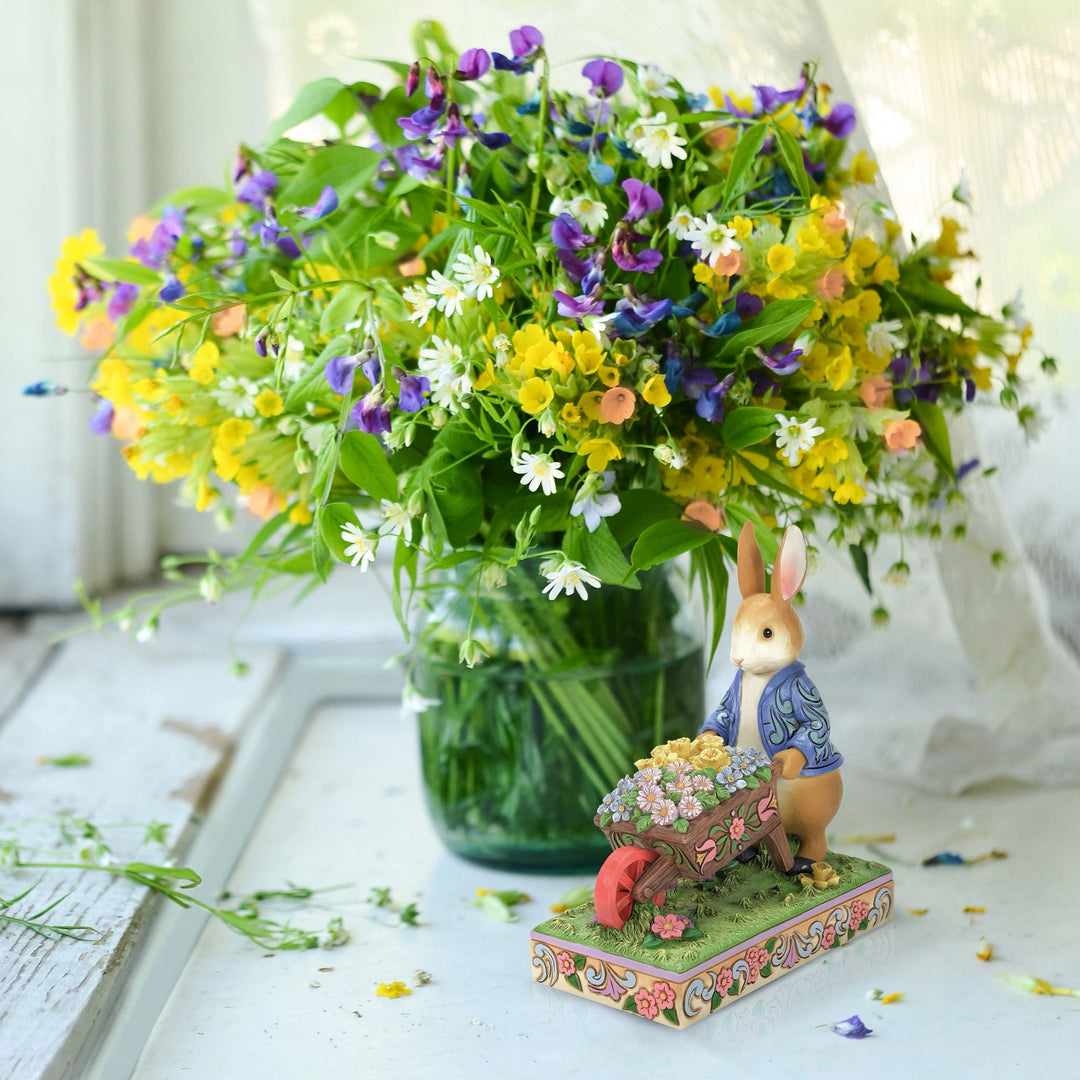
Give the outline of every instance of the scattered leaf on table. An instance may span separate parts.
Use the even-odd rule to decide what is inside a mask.
[[[572,887],[549,908],[553,913],[560,913],[570,908],[578,906],[592,899],[593,893],[593,884]]]
[[[492,917],[499,921],[507,922],[516,921],[516,917],[508,905],[494,892],[489,892],[480,897],[476,902],[476,906]]]
[[[42,755],[37,758],[37,765],[42,766],[48,765],[65,768],[89,766],[93,761],[88,755],[77,753],[60,756],[54,756]]]
[[[985,913],[987,908],[968,905],[963,907],[962,911],[965,913]]]
[[[897,836],[894,832],[887,834],[854,834],[836,838],[836,843],[856,843],[860,844],[883,843],[892,843],[896,841]]]
[[[1005,974],[1003,977],[1007,983],[1017,989],[1039,995],[1056,996],[1069,996],[1080,997],[1080,990],[1066,987],[1059,987],[1053,986],[1044,980],[1027,974]]]

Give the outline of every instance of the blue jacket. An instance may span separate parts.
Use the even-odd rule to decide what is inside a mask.
[[[839,768],[844,759],[830,741],[829,717],[816,686],[806,674],[804,665],[796,661],[772,676],[762,691],[757,710],[758,730],[764,752],[770,758],[778,752],[793,747],[802,752],[807,761],[800,776],[819,775]],[[741,705],[741,681],[743,672],[740,668],[719,706],[703,725],[702,731],[710,730],[719,734],[727,745],[736,745]]]

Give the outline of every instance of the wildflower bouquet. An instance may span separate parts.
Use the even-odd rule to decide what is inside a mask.
[[[436,24],[418,28],[415,64],[388,64],[392,87],[324,79],[306,86],[260,147],[241,146],[225,186],[183,189],[132,225],[127,256],[107,259],[92,231],[67,241],[50,287],[61,326],[96,352],[93,430],[116,437],[137,476],[180,484],[181,498],[203,512],[239,505],[267,520],[241,556],[207,555],[202,581],[118,616],[152,633],[164,605],[284,578],[325,580],[333,563],[387,567],[403,626],[410,598],[439,574],[453,578],[459,620],[444,618],[435,642],[469,666],[503,648],[528,669],[541,642],[546,668],[602,657],[672,599],[647,585],[649,570],[688,552],[719,637],[734,536],[750,520],[769,560],[783,525],[825,526],[833,543],[846,543],[869,591],[868,555],[883,531],[939,532],[938,516],[974,463],[953,461],[945,417],[979,399],[1032,415],[1019,405],[1017,364],[1031,334],[1015,304],[994,318],[966,304],[947,284],[962,258],[956,221],[945,218],[940,235],[904,254],[889,210],[860,196],[876,169],[864,153],[844,154],[857,117],[804,67],[793,88],[695,93],[655,67],[599,58],[582,67],[580,92],[555,90],[541,32],[527,25],[510,34],[510,53],[452,49]],[[657,696],[641,686],[628,702],[610,701],[572,722],[574,752],[589,763],[589,811],[632,753],[626,712]],[[617,617],[591,626],[594,590],[629,597]],[[511,595],[517,622],[500,634],[487,599]],[[287,134],[311,120],[333,136],[305,141]]]

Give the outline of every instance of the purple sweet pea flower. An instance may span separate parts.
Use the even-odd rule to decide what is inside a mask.
[[[363,373],[373,388],[380,382],[381,376],[381,365],[378,358],[362,353],[358,354],[363,360],[361,367]]]
[[[281,234],[285,231],[283,227],[279,225],[276,212],[272,206],[267,206],[264,212],[264,218],[259,227],[259,241],[265,247],[270,247],[274,245]]]
[[[406,99],[411,98],[418,88],[420,79],[420,64],[417,59],[410,67],[407,73],[404,86],[405,90]]]
[[[739,315],[735,311],[722,314],[713,324],[702,326],[702,332],[707,336],[713,338],[726,336],[738,329],[742,321]]]
[[[805,91],[807,86],[807,72],[805,66],[802,71],[798,85],[792,89],[784,91],[778,91],[772,86],[752,86],[757,96],[759,107],[758,112],[771,113],[777,110],[782,105],[797,101]]]
[[[185,287],[174,274],[170,273],[166,275],[165,283],[159,293],[159,298],[166,303],[173,303],[185,294]]]
[[[107,308],[107,316],[111,321],[116,322],[130,311],[139,295],[139,290],[136,285],[125,282],[117,282]]]
[[[672,306],[672,314],[679,318],[688,318],[694,316],[703,305],[708,298],[706,294],[700,290],[696,290],[687,297]]]
[[[542,32],[530,25],[526,25],[510,32],[510,42],[513,56],[509,57],[497,52],[492,53],[492,59],[496,69],[522,74],[531,70],[532,63],[544,42]]]
[[[655,302],[648,297],[631,293],[616,304],[617,314],[611,325],[623,336],[634,337],[646,331],[671,314],[672,302],[667,298]]]
[[[445,106],[445,81],[434,67],[429,65],[425,74],[425,91],[429,99],[431,108],[441,113]]]
[[[350,412],[350,416],[357,424],[360,430],[370,434],[389,433],[391,429],[391,413],[389,408],[384,405],[381,392],[377,390],[372,390],[359,401]]]
[[[447,145],[455,146],[457,140],[469,134],[469,130],[461,120],[459,108],[453,103],[447,113],[447,124],[438,134]]]
[[[407,139],[411,141],[417,141],[431,136],[442,114],[442,110],[427,105],[414,112],[411,116],[399,118],[397,122],[404,132]]]
[[[685,369],[685,365],[673,340],[669,340],[666,347],[666,357],[663,370],[665,385],[669,393],[673,395],[680,389]]]
[[[97,435],[107,435],[111,433],[114,411],[112,403],[105,399],[101,399],[89,421],[90,430]]]
[[[267,342],[269,334],[269,327],[264,327],[258,331],[253,341],[253,346],[257,355],[263,358],[267,357],[268,353],[268,349]]]
[[[780,386],[767,371],[761,368],[755,368],[748,372],[751,382],[751,397],[764,398],[770,395],[780,394]]]
[[[441,171],[443,164],[443,152],[441,148],[429,157],[425,157],[415,146],[404,146],[393,149],[392,154],[396,163],[403,172],[417,179],[425,179]]]
[[[563,212],[551,223],[551,236],[554,243],[559,250],[575,251],[596,242],[597,237],[585,233],[579,223],[568,213]]]
[[[594,294],[585,294],[575,298],[560,290],[555,290],[553,295],[558,301],[558,314],[561,316],[580,320],[589,315],[602,314],[604,309],[604,301]]]
[[[314,206],[298,208],[297,214],[309,220],[317,221],[328,216],[338,208],[338,197],[335,188],[328,185],[323,188],[317,201]]]
[[[328,360],[324,368],[324,374],[331,388],[335,393],[344,396],[352,389],[355,373],[363,354],[355,354],[349,356],[335,357]]]
[[[903,353],[894,357],[890,364],[890,371],[894,388],[894,398],[898,406],[905,407],[913,400],[936,402],[940,394],[940,388],[932,382],[933,374],[930,368],[924,364],[916,366],[909,355]]]
[[[277,177],[273,172],[264,170],[252,175],[246,176],[235,195],[238,202],[249,204],[258,210],[265,209],[267,198],[277,186]]]
[[[461,55],[457,69],[454,74],[455,79],[462,81],[474,80],[480,78],[487,73],[491,65],[491,58],[486,50],[478,48],[472,48],[467,50]]]
[[[589,79],[592,85],[590,91],[593,96],[600,98],[606,98],[616,94],[623,84],[624,80],[623,70],[618,63],[598,58],[587,63],[582,70],[582,75]]]
[[[510,135],[504,132],[496,132],[486,133],[476,130],[473,133],[479,142],[489,150],[496,150],[506,146],[512,141]]]
[[[980,466],[980,460],[977,458],[973,458],[957,466],[956,471],[956,479],[957,485],[967,475]]]
[[[146,266],[155,269],[161,269],[175,248],[184,230],[184,212],[170,207],[164,211],[162,218],[156,225],[149,238],[141,238],[130,248],[130,253]]]
[[[741,292],[736,295],[735,302],[735,311],[741,319],[748,320],[760,314],[763,309],[763,302],[760,297],[748,292]]]
[[[681,389],[685,396],[692,400],[698,400],[705,391],[717,384],[717,375],[708,368],[698,367],[693,367],[682,372]]]
[[[723,402],[724,398],[733,385],[735,380],[734,374],[730,374],[716,385],[702,391],[697,400],[695,410],[698,416],[709,422],[717,424],[722,422],[725,414]]]
[[[661,208],[663,204],[663,200],[659,193],[648,184],[634,178],[629,178],[621,184],[629,199],[629,208],[621,220],[628,222],[634,222]]]
[[[616,229],[612,242],[612,256],[619,267],[629,272],[653,273],[663,260],[663,253],[656,249],[646,248],[635,252],[631,244],[647,239],[646,235],[633,232],[625,222],[620,222]]]
[[[570,280],[576,283],[581,282],[593,271],[593,261],[580,258],[568,250],[556,249],[556,255]]]
[[[783,376],[792,374],[802,366],[803,360],[803,353],[801,349],[794,348],[790,349],[785,345],[781,344],[767,351],[757,347],[754,351],[763,365],[776,375]]]
[[[872,1033],[872,1029],[868,1029],[857,1014],[831,1025],[831,1030],[837,1034],[847,1038],[861,1039]]]
[[[837,103],[825,118],[818,117],[818,123],[826,129],[834,138],[841,139],[847,138],[854,130],[857,124],[857,119],[853,106],[848,103]]]
[[[430,390],[430,382],[427,377],[408,374],[404,369],[394,367],[393,372],[399,384],[399,406],[405,412],[414,413],[423,408]]]
[[[248,248],[248,241],[240,231],[234,230],[230,235],[228,242],[230,254],[235,258],[239,259],[246,255]]]

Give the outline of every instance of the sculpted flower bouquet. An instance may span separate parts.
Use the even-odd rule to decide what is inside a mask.
[[[434,23],[420,27],[415,64],[389,64],[391,87],[324,79],[306,86],[260,147],[240,147],[225,187],[183,189],[132,225],[127,256],[107,259],[90,231],[68,241],[50,286],[61,325],[99,355],[90,384],[99,401],[93,429],[116,438],[138,476],[180,485],[180,498],[202,511],[242,507],[267,521],[241,556],[207,555],[204,576],[175,595],[208,598],[282,577],[325,579],[334,562],[387,568],[403,624],[409,596],[440,575],[456,589],[437,638],[468,666],[508,648],[513,663],[532,664],[540,640],[548,667],[603,655],[653,616],[646,571],[687,552],[713,614],[715,649],[738,528],[752,521],[769,562],[782,525],[827,526],[831,541],[847,544],[869,590],[868,554],[883,531],[939,532],[938,517],[977,462],[954,462],[944,416],[982,400],[1032,415],[1018,404],[1018,363],[1031,334],[1016,303],[995,318],[971,307],[947,286],[962,252],[955,220],[905,255],[890,211],[862,195],[876,168],[864,153],[844,153],[857,118],[805,66],[790,89],[694,91],[655,67],[599,58],[584,64],[576,90],[554,88],[541,32],[527,25],[511,33],[509,54],[470,48],[458,56]],[[633,755],[627,728],[591,717],[572,724],[592,769],[588,812]],[[616,620],[590,626],[593,591],[635,596]],[[151,631],[170,596],[119,616]],[[502,593],[518,603],[484,607]],[[596,714],[619,716],[614,700]]]

